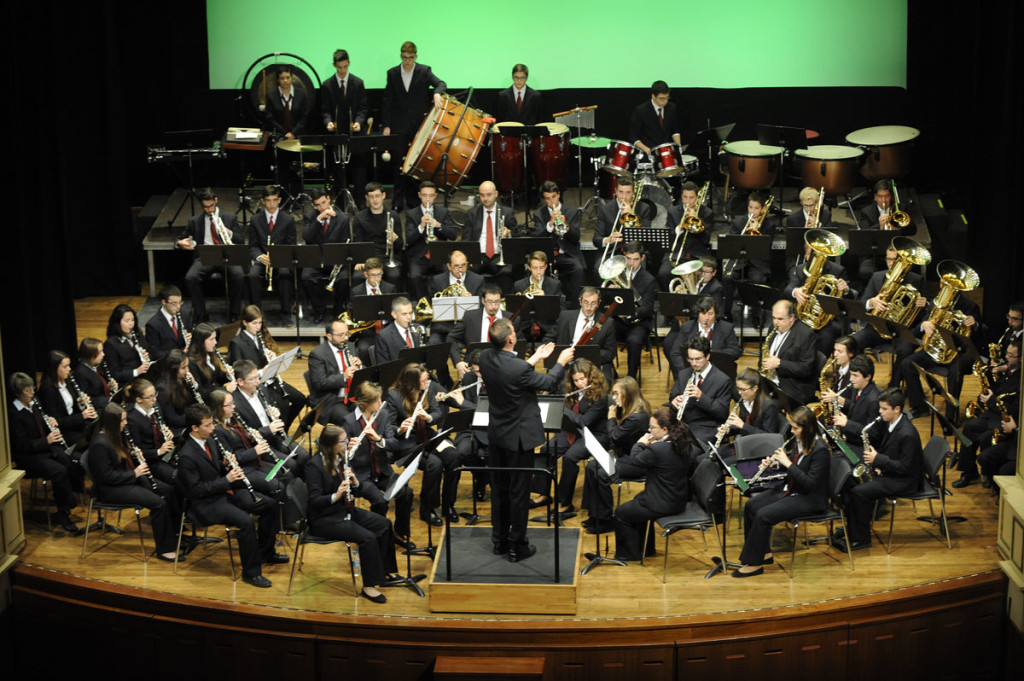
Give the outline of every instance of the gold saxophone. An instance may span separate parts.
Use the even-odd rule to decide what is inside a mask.
[[[760,359],[762,367],[765,360],[769,355],[771,344],[777,332],[774,328],[769,335],[765,339],[762,345]],[[760,371],[761,376],[770,381],[775,382],[777,379],[777,371],[773,369],[771,370],[762,369]]]
[[[1006,398],[1014,396],[1018,394],[1018,392],[999,394],[995,399],[995,407],[1000,412],[1001,422],[1009,421],[1013,416],[1009,413],[1005,401]],[[1008,436],[1003,433],[1001,426],[994,429],[990,444],[995,445],[1004,440]]]

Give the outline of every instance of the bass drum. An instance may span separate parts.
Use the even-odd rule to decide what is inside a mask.
[[[724,148],[726,155],[728,170],[732,184],[742,189],[751,190],[767,189],[773,186],[776,180],[778,169],[778,158],[782,151],[780,147],[761,144],[754,140],[743,140],[726,144]]]
[[[494,182],[500,193],[517,192],[521,191],[523,180],[523,152],[520,142],[520,137],[502,133],[512,127],[523,127],[519,122],[510,121],[494,124],[491,129],[491,142],[492,158],[494,166]]]
[[[444,94],[441,109],[432,109],[424,119],[405,157],[402,169],[403,173],[419,180],[431,180],[447,191],[458,188],[466,178],[476,159],[487,135],[489,124],[482,119],[486,116],[481,110],[467,108],[455,98]],[[442,172],[441,157],[447,149],[449,159],[447,169]]]
[[[817,188],[824,187],[826,196],[831,197],[847,194],[855,184],[859,161],[864,152],[860,148],[835,145],[816,145],[796,150],[795,154],[800,163],[801,175],[804,186]]]
[[[538,186],[547,181],[551,181],[563,188],[566,180],[569,156],[569,127],[563,124],[552,122],[544,122],[537,125],[548,128],[548,134],[533,140],[531,144],[531,156]]]
[[[647,203],[652,209],[652,215],[651,228],[666,228],[668,212],[672,206],[671,188],[665,180],[651,176],[643,176],[635,181],[635,191],[641,192],[639,203]]]
[[[860,169],[860,174],[871,182],[883,179],[901,179],[909,172],[912,160],[913,142],[921,133],[916,129],[906,126],[888,125],[857,130],[847,134],[846,141],[863,149],[866,154],[865,160]]]

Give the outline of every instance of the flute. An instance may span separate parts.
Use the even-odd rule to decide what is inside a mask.
[[[766,460],[761,463],[755,475],[748,481],[748,485],[752,485],[758,481],[767,470],[769,468],[778,468],[780,464],[775,457],[774,451]],[[783,449],[796,437],[791,435],[783,444],[781,449]]]
[[[411,416],[412,424],[408,430],[404,433],[403,437],[408,439],[414,426],[415,426],[418,416],[426,413],[425,406],[424,406],[428,398],[428,392],[424,391],[422,399],[418,400]]]
[[[215,444],[221,452],[224,460],[230,469],[242,472],[242,480],[255,503],[260,503],[263,499],[257,495],[253,487],[251,482],[245,475],[238,463],[234,453],[227,449],[220,441],[215,432],[211,436]]]
[[[450,391],[440,394],[438,401],[442,401],[446,400],[457,393],[461,393],[466,390],[473,388],[483,383],[483,378],[473,383],[465,386],[459,386]]]
[[[129,448],[131,454],[135,459],[138,466],[144,466],[146,462],[142,451],[136,444],[127,425],[122,430],[122,435]],[[158,492],[158,487],[156,481],[150,473],[146,475],[153,491]]]

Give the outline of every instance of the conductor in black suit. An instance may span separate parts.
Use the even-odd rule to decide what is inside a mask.
[[[277,67],[276,74],[277,87],[268,89],[266,93],[266,109],[263,113],[264,122],[269,130],[286,139],[300,138],[307,130],[309,110],[311,106],[310,98],[305,88],[295,88],[290,64],[282,64]]]
[[[681,143],[680,129],[678,124],[675,104],[670,102],[670,89],[664,81],[659,80],[652,83],[650,101],[639,105],[633,111],[630,119],[629,138],[643,153],[650,154],[653,148],[662,144],[673,142],[677,145]]]
[[[244,240],[244,232],[239,229],[235,215],[227,212],[221,212],[218,207],[218,198],[212,189],[208,187],[199,190],[196,197],[202,205],[203,213],[191,217],[185,229],[175,243],[175,248],[194,252],[194,260],[185,276],[184,285],[192,301],[194,322],[198,323],[209,320],[201,285],[203,279],[209,278],[213,273],[223,273],[223,266],[203,266],[196,247],[202,245],[220,245],[224,243],[217,231],[218,222],[230,233],[232,244],[242,244]],[[228,319],[237,319],[241,311],[242,289],[244,274],[240,266],[227,267],[229,303],[230,307]]]
[[[539,92],[527,86],[529,70],[525,64],[516,64],[512,70],[513,86],[499,92],[495,116],[499,122],[516,122],[529,126],[534,125],[545,118],[542,112],[541,97]]]
[[[772,318],[775,330],[771,336],[768,355],[761,357],[761,373],[774,372],[776,378],[770,380],[780,387],[785,393],[801,404],[806,404],[813,400],[817,375],[816,338],[813,331],[796,317],[796,307],[792,301],[780,300],[773,305]]]
[[[190,325],[181,311],[182,301],[181,292],[176,286],[168,285],[162,288],[159,295],[161,307],[148,321],[145,328],[145,335],[151,358],[155,362],[161,360],[170,350],[177,349],[185,350],[191,335],[188,331]]]
[[[294,220],[289,212],[280,209],[281,201],[281,189],[274,185],[267,185],[262,190],[261,202],[263,209],[256,212],[249,221],[248,241],[251,257],[255,261],[248,274],[250,301],[252,305],[262,306],[263,291],[268,287],[267,269],[270,265],[268,245],[296,244],[296,229]],[[278,293],[281,307],[280,314],[282,324],[288,327],[295,326],[291,313],[294,288],[291,268],[273,267],[271,276],[274,288]]]
[[[542,444],[545,439],[536,393],[541,390],[554,391],[561,385],[567,363],[573,360],[574,352],[570,347],[559,354],[557,362],[547,374],[536,373],[534,368],[537,363],[550,355],[554,348],[552,343],[541,345],[527,362],[516,356],[514,349],[517,339],[513,325],[508,319],[500,319],[490,326],[489,337],[492,347],[481,354],[480,368],[490,401],[488,430],[489,448],[489,467],[496,469],[506,467],[532,467],[534,449]],[[528,543],[526,531],[528,518],[531,477],[528,473],[503,473],[495,471],[492,475],[492,538],[495,555],[508,554],[510,562],[517,562],[533,555],[537,549]]]
[[[333,205],[326,189],[318,188],[309,191],[313,198],[313,208],[304,215],[303,224],[303,239],[306,245],[318,245],[322,248],[324,244],[348,242],[350,235],[348,215]],[[313,307],[313,323],[321,323],[326,313],[327,300],[330,294],[325,290],[335,266],[329,265],[324,267],[302,268],[301,284]],[[347,298],[348,282],[347,268],[343,267],[337,271],[333,286],[334,317],[344,312],[344,302]]]
[[[554,182],[546,180],[540,188],[544,203],[533,213],[533,237],[550,237],[554,242],[555,262],[567,304],[574,308],[584,279],[585,263],[580,246],[580,233],[582,221],[582,212],[575,207],[564,205],[561,201],[559,186]]]
[[[492,283],[484,285],[481,296],[481,306],[473,310],[468,311],[462,319],[455,323],[448,335],[447,340],[451,343],[450,356],[460,378],[471,371],[470,365],[463,355],[468,345],[487,341],[489,328],[498,318],[507,318],[512,314],[501,309],[502,292],[498,286]]]
[[[437,189],[433,182],[423,180],[420,184],[418,194],[419,202],[407,210],[405,216],[405,227],[406,239],[405,254],[408,270],[409,290],[413,298],[417,300],[427,295],[427,288],[426,284],[428,276],[440,269],[441,263],[433,263],[427,258],[429,245],[432,240],[454,241],[459,237],[455,223],[448,209],[442,205],[436,205]]]
[[[368,108],[365,88],[363,80],[349,72],[350,60],[347,50],[339,49],[333,53],[333,63],[336,73],[321,84],[320,97],[321,118],[326,132],[351,135],[363,134],[366,130],[368,119]],[[364,200],[359,190],[366,184],[368,160],[365,155],[354,155],[348,166],[351,173],[351,186],[356,187],[355,198],[360,208],[364,207]],[[338,163],[336,187],[346,187],[341,181],[340,171],[342,166]]]
[[[495,277],[504,291],[512,289],[512,268],[509,264],[501,265],[497,264],[502,260],[501,240],[513,236],[517,226],[514,210],[499,204],[497,187],[490,181],[483,181],[478,188],[480,202],[467,212],[462,234],[462,241],[479,242],[481,255],[480,274],[490,273]]]
[[[415,63],[418,55],[416,45],[409,40],[401,45],[401,65],[393,67],[387,71],[382,110],[383,135],[404,135],[410,143],[420,125],[423,118],[432,107],[442,108],[442,96],[446,91],[446,84],[434,74],[429,66]],[[401,164],[395,163],[395,208],[400,209],[407,205],[414,205],[415,196],[412,182],[399,172]]]

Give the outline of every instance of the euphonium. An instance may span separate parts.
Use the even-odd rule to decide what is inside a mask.
[[[839,279],[833,275],[821,274],[829,258],[840,256],[846,251],[846,244],[840,237],[826,230],[820,229],[809,229],[804,235],[805,244],[814,252],[804,269],[806,277],[803,287],[807,297],[804,303],[797,305],[797,317],[814,330],[822,330],[835,316],[824,313],[816,296],[819,293],[830,296],[839,296]]]
[[[684,262],[675,267],[671,270],[671,274],[676,275],[669,283],[669,293],[681,293],[693,295],[697,293],[700,284],[701,276],[701,272],[703,265],[702,261],[698,259]]]
[[[599,267],[599,275],[603,280],[601,287],[630,288],[630,282],[626,276],[627,264],[624,256],[616,255],[603,262]]]
[[[972,329],[964,323],[965,315],[961,311],[953,309],[959,293],[975,289],[980,283],[980,278],[972,268],[960,262],[952,260],[944,260],[937,265],[937,273],[940,279],[940,290],[933,300],[933,308],[927,320],[939,327],[945,328],[954,333],[969,336]],[[923,349],[938,364],[949,364],[957,355],[956,349],[948,347],[938,330],[924,338]]]
[[[889,269],[877,297],[888,305],[884,311],[872,309],[870,314],[907,326],[912,325],[920,310],[915,303],[920,294],[916,288],[908,284],[904,284],[903,280],[912,266],[920,266],[930,262],[931,256],[928,250],[910,238],[898,236],[893,238],[890,248],[897,252],[897,260]],[[883,338],[891,339],[891,335],[882,333]]]

